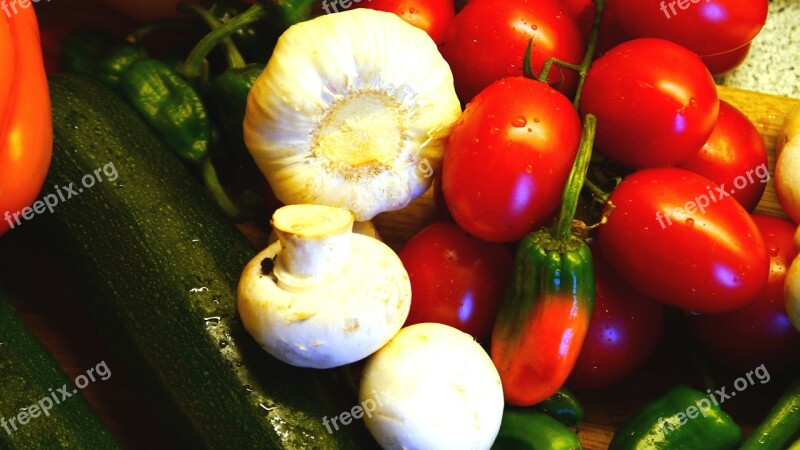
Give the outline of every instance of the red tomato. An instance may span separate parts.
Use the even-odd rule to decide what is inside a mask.
[[[724,75],[741,65],[748,55],[751,45],[749,42],[748,44],[738,49],[728,52],[716,55],[706,56],[700,57],[714,77]]]
[[[606,0],[603,13],[601,20],[597,45],[595,53],[595,59],[601,56],[614,47],[632,38],[623,31],[620,24],[615,11],[615,0]]]
[[[719,102],[714,80],[698,56],[678,45],[661,39],[636,39],[619,45],[595,61],[587,74],[580,105],[583,114],[594,113],[597,117],[596,147],[609,157],[625,165],[637,168],[678,164],[700,149],[711,134],[718,116]]]
[[[718,121],[708,141],[700,151],[677,166],[702,175],[711,180],[728,192],[748,211],[754,210],[764,192],[767,182],[770,178],[766,147],[758,131],[745,115],[727,102],[721,101]]]
[[[412,304],[406,325],[428,322],[435,322],[449,325],[471,335],[481,342],[489,338],[512,267],[512,256],[504,245],[487,243],[467,234],[454,223],[438,222],[427,227],[408,241],[399,255],[409,275],[412,291]]]
[[[754,300],[767,283],[769,260],[762,236],[749,214],[730,196],[705,177],[679,168],[658,168],[640,171],[627,177],[611,195],[610,200],[614,206],[607,223],[600,227],[597,238],[599,247],[607,261],[625,281],[646,296],[684,310],[711,313],[725,312],[739,308]]]
[[[788,220],[764,215],[754,215],[753,219],[763,235],[770,258],[769,280],[767,286],[753,302],[744,307],[725,314],[689,316],[688,320],[694,335],[712,358],[737,371],[751,370],[762,363],[772,372],[778,372],[797,367],[800,363],[800,333],[793,326],[787,315],[784,299],[784,281],[789,267],[798,252],[793,247],[794,224]]]
[[[595,9],[595,3],[591,0],[560,0],[570,14],[575,19],[585,43],[587,41],[591,32],[594,19]]]
[[[531,65],[534,72],[538,74],[547,59],[553,57],[575,64],[580,63],[584,52],[584,43],[574,19],[558,0],[539,0],[532,2],[525,0],[471,0],[455,18],[440,49],[453,71],[456,91],[463,102],[467,102],[483,89],[499,78],[522,75],[523,59],[529,40],[533,39]],[[559,90],[571,96],[575,89],[578,77],[574,72],[553,67],[548,76],[548,82],[558,85]]]
[[[752,41],[766,22],[768,6],[768,0],[671,0],[653,1],[631,0],[616,0],[619,20],[626,32],[635,37],[656,37],[670,40],[684,46],[697,54],[705,56],[728,52],[739,48]]]
[[[409,23],[427,32],[432,39],[439,45],[443,42],[448,28],[455,15],[455,6],[453,0],[354,0],[354,8],[366,8],[394,13]]]
[[[559,205],[563,188],[577,152],[581,131],[581,124],[577,113],[567,98],[544,83],[520,77],[512,77],[497,81],[479,94],[467,105],[460,121],[454,126],[445,151],[442,172],[443,192],[450,212],[458,224],[469,233],[491,242],[508,242],[520,239],[545,220]]]
[[[620,381],[632,373],[645,362],[656,346],[663,327],[663,305],[647,298],[636,292],[616,275],[594,246],[592,250],[595,272],[596,298],[588,332],[576,364],[567,382],[570,387],[576,389],[597,389],[607,387]]]

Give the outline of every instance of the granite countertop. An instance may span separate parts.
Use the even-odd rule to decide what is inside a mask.
[[[796,0],[770,0],[769,15],[765,26],[753,42],[750,52],[742,65],[729,74],[717,80],[722,84],[749,90],[792,97],[800,99],[800,2]]]

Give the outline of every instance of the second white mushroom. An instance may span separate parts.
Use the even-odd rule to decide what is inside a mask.
[[[409,278],[400,260],[390,248],[378,240],[352,232],[354,216],[346,209],[320,205],[290,205],[277,210],[272,221],[279,240],[257,255],[244,269],[238,288],[238,309],[245,328],[267,352],[285,362],[300,367],[329,368],[344,365],[363,359],[378,350],[396,334],[406,320],[410,308],[411,290]]]

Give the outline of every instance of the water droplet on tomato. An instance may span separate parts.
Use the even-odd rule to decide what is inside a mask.
[[[526,168],[526,173],[531,174],[533,171],[533,166],[531,165],[527,165]]]
[[[535,31],[536,30],[538,30],[538,26],[534,24],[532,26],[531,24],[531,29]]]
[[[685,222],[687,228],[693,228],[695,222],[693,218],[687,218]]]
[[[778,246],[774,246],[769,248],[769,254],[771,257],[775,257],[778,256],[780,248]]]
[[[513,127],[520,128],[525,127],[527,124],[527,120],[522,116],[518,116],[518,117],[512,120],[511,124]]]
[[[536,117],[532,120],[536,123],[539,123],[540,121],[541,120],[537,117]]]
[[[500,131],[499,128],[495,127],[490,129],[490,135],[495,135],[499,134]]]

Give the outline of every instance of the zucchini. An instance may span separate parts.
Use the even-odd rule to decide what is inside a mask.
[[[276,360],[258,346],[241,325],[236,308],[236,286],[242,270],[256,252],[239,231],[217,210],[183,165],[121,98],[95,81],[75,75],[65,74],[50,78],[54,129],[54,155],[46,186],[70,186],[78,193],[55,207],[54,212],[43,217],[44,232],[62,256],[63,265],[69,269],[121,355],[125,355],[141,380],[152,388],[160,403],[155,407],[173,417],[182,446],[220,448],[301,448],[338,449],[375,447],[364,425],[353,425],[328,434],[321,420],[348,410],[352,405],[338,404],[340,392],[332,387],[333,373],[294,368]],[[92,188],[81,183],[96,174]]]
[[[120,448],[106,427],[93,413],[81,395],[75,395],[77,390],[47,351],[26,328],[4,296],[0,293],[0,384],[3,392],[0,396],[0,448],[9,449],[34,448],[63,449],[69,448],[98,449],[111,449]]]

